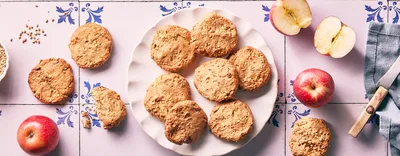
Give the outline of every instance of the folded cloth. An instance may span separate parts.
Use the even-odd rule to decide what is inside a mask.
[[[364,69],[364,83],[368,98],[371,99],[378,86],[378,81],[388,70],[400,54],[400,25],[372,22],[369,26]],[[392,156],[400,156],[400,85],[400,75],[389,89],[389,93],[375,113],[379,115],[379,133],[391,143],[390,150]]]

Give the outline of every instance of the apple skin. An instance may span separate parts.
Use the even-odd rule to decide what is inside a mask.
[[[270,11],[269,18],[271,22],[271,24],[275,30],[284,35],[289,36],[293,36],[295,35],[290,35],[286,34],[278,29],[275,25],[274,23],[274,19],[272,18],[272,14],[274,14],[274,10],[276,10],[273,8],[277,7],[275,3],[271,6]]]
[[[298,100],[306,106],[312,108],[317,108],[325,105],[333,98],[335,87],[334,81],[331,75],[325,71],[315,68],[311,68],[303,71],[297,76],[294,82],[293,86],[294,94]]]
[[[55,122],[46,116],[35,115],[29,117],[23,121],[18,129],[17,133],[17,137],[18,143],[22,150],[31,155],[44,155],[49,153],[55,149],[58,144],[59,140],[59,131],[57,126]]]

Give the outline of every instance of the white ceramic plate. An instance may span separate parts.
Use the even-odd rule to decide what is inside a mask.
[[[257,31],[253,29],[249,23],[229,12],[218,9],[201,7],[203,8],[186,9],[179,11],[160,20],[156,25],[146,32],[141,41],[134,50],[128,73],[129,87],[128,85],[129,100],[134,116],[137,120],[145,132],[162,146],[183,155],[220,155],[228,153],[245,145],[260,132],[268,120],[273,110],[277,94],[277,72],[273,56],[268,46],[261,35]],[[204,14],[214,11],[223,16],[231,20],[236,25],[239,37],[238,49],[247,45],[255,47],[264,53],[269,61],[272,73],[270,80],[263,88],[256,92],[244,92],[239,90],[235,97],[247,103],[250,107],[254,116],[255,122],[253,131],[245,139],[238,143],[234,143],[223,141],[217,138],[208,130],[203,134],[201,138],[191,145],[183,145],[179,146],[169,142],[165,137],[164,132],[164,124],[148,113],[144,107],[144,99],[147,88],[156,77],[167,72],[158,67],[154,61],[150,58],[150,47],[153,37],[158,29],[166,25],[177,25],[182,26],[190,30],[195,23],[202,18]],[[208,117],[215,103],[207,100],[200,95],[195,88],[193,83],[194,69],[201,64],[211,58],[198,57],[192,67],[181,74],[190,82],[192,97],[205,111]]]

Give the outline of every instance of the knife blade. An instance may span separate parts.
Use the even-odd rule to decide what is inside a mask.
[[[374,113],[388,93],[388,90],[395,80],[400,72],[400,57],[398,57],[387,72],[382,76],[378,82],[379,86],[378,88],[371,99],[367,105],[363,110],[361,114],[353,125],[350,129],[348,133],[354,137],[357,137],[358,135],[364,127],[368,120]]]

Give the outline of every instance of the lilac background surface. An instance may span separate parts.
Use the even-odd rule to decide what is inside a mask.
[[[101,85],[115,89],[127,103],[127,70],[133,48],[140,40],[145,31],[163,17],[172,14],[177,10],[188,8],[205,6],[225,9],[248,21],[263,36],[274,55],[279,74],[279,93],[274,112],[261,133],[246,146],[228,154],[232,156],[247,155],[259,155],[288,156],[292,155],[288,146],[288,140],[293,122],[302,117],[309,116],[321,118],[327,121],[333,136],[328,156],[350,156],[354,155],[373,156],[388,156],[387,142],[379,135],[376,120],[372,120],[365,128],[358,138],[352,138],[347,132],[367,102],[363,85],[363,61],[368,24],[372,20],[379,22],[397,23],[396,16],[400,12],[397,8],[397,4],[391,1],[359,0],[348,1],[342,0],[308,0],[313,14],[313,21],[310,27],[301,31],[297,36],[285,37],[274,30],[269,20],[265,18],[269,13],[266,8],[271,8],[273,1],[215,1],[147,2],[87,1],[21,2],[4,2],[0,1],[0,32],[0,39],[8,49],[11,63],[8,75],[0,84],[0,155],[25,155],[18,145],[16,139],[16,131],[20,123],[30,115],[39,114],[48,116],[58,123],[61,133],[61,141],[56,150],[49,155],[81,156],[96,155],[179,155],[174,152],[163,148],[154,141],[142,130],[129,109],[127,119],[117,128],[108,132],[98,127],[99,121],[94,112],[91,98],[87,93],[94,87]],[[27,83],[28,73],[39,60],[50,57],[60,57],[66,59],[73,67],[76,85],[74,94],[66,105],[43,105],[34,98]],[[109,29],[114,41],[113,56],[102,68],[94,70],[80,70],[71,59],[68,47],[69,39],[73,31],[88,20],[102,24]],[[318,109],[311,109],[301,105],[293,95],[291,82],[300,71],[312,67],[322,68],[332,74],[337,88],[334,98],[330,104]],[[325,17],[334,14],[357,32],[356,48],[347,56],[340,59],[335,59],[319,54],[313,46],[313,34],[319,22]],[[26,24],[39,26],[47,31],[47,37],[41,37],[41,45],[34,45],[29,42],[23,45],[17,37]],[[82,128],[79,115],[84,111],[88,111],[94,125],[90,130]],[[58,23],[63,11],[67,11],[71,9],[70,13]],[[56,22],[44,23],[52,19]]]

